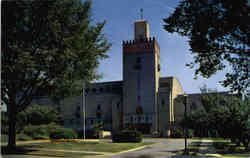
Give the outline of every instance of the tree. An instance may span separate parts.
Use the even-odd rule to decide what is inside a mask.
[[[227,72],[225,76],[225,80],[221,82],[223,86],[228,87],[233,91],[243,94],[249,93],[250,79],[249,81],[250,63],[250,19],[249,17],[250,5],[247,0],[227,1],[229,0],[182,0],[172,15],[164,19],[165,24],[164,29],[171,33],[176,33],[189,38],[189,44],[191,48],[191,52],[194,56],[194,61],[186,65],[192,68],[196,67],[195,74],[195,78],[199,75],[208,78],[215,74],[218,71],[223,70],[226,66],[231,65],[232,71]]]
[[[28,107],[24,110],[22,111],[17,114],[17,123],[20,128],[22,128],[26,125],[39,125],[53,123],[53,122],[59,124],[60,124],[61,120],[61,116],[59,112],[54,108],[50,106],[43,106],[35,104]]]
[[[202,137],[202,129],[206,131],[214,134],[216,130],[216,132],[220,137],[229,138],[234,142],[237,141],[239,145],[242,142],[247,151],[249,145],[250,129],[250,123],[249,125],[250,115],[249,98],[245,98],[243,101],[241,98],[233,96],[228,96],[224,94],[207,94],[202,97],[202,104],[204,108],[203,110],[195,111],[188,115],[187,119],[182,121],[182,124],[186,124],[189,128],[194,129],[196,133],[201,134]]]
[[[84,2],[80,0],[60,0],[48,1],[21,0],[17,1],[2,1],[2,18],[3,22],[2,31],[2,48],[1,52],[2,60],[2,99],[7,104],[7,108],[9,124],[9,132],[8,147],[12,148],[16,146],[16,114],[26,108],[31,102],[37,94],[42,95],[51,96],[54,98],[59,99],[70,94],[75,94],[79,93],[82,87],[81,85],[83,81],[90,81],[99,77],[96,73],[96,69],[99,64],[99,60],[107,57],[106,52],[110,48],[110,44],[106,41],[102,32],[105,22],[94,24],[91,19],[91,1],[88,0]]]

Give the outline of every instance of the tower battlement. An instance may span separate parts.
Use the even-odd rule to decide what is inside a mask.
[[[123,46],[126,45],[131,45],[145,43],[153,43],[151,42],[155,41],[155,37],[150,37],[148,38],[144,38],[132,40],[127,40],[123,41]]]
[[[148,38],[142,38],[133,40],[129,40],[123,41],[123,51],[124,53],[128,53],[145,52],[155,52],[159,53],[159,46],[156,40],[155,41],[155,37],[150,37]],[[158,51],[153,51],[156,49]]]

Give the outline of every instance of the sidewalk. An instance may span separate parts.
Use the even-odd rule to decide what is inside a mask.
[[[199,141],[203,142],[201,143],[199,149],[198,154],[194,156],[195,155],[177,155],[170,158],[218,158],[222,156],[219,154],[214,154],[216,153],[216,149],[214,148],[212,143],[214,142],[211,140],[206,140],[202,139]]]

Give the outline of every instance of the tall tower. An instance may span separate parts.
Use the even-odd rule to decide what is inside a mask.
[[[157,100],[159,84],[160,70],[160,49],[158,44],[154,37],[150,38],[149,25],[146,20],[135,21],[134,28],[134,40],[127,41],[123,41],[123,106],[123,120],[124,126],[131,126],[136,128],[147,133],[159,130],[158,129],[158,115]]]

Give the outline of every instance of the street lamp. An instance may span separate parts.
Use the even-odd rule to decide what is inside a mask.
[[[86,98],[88,91],[88,89],[85,90],[85,86],[83,83],[83,92],[82,90],[83,96],[83,109],[82,107],[83,111],[82,110],[83,114],[83,138],[85,142],[86,134],[86,125],[85,124],[86,120],[85,122],[86,118],[86,102],[87,96]]]
[[[188,154],[187,147],[187,133],[186,124],[184,124],[184,131],[185,141],[185,145],[184,154]],[[186,122],[187,105],[187,96],[188,98],[187,94],[182,95],[184,96],[184,100],[183,101],[185,110],[184,111],[184,118]]]

